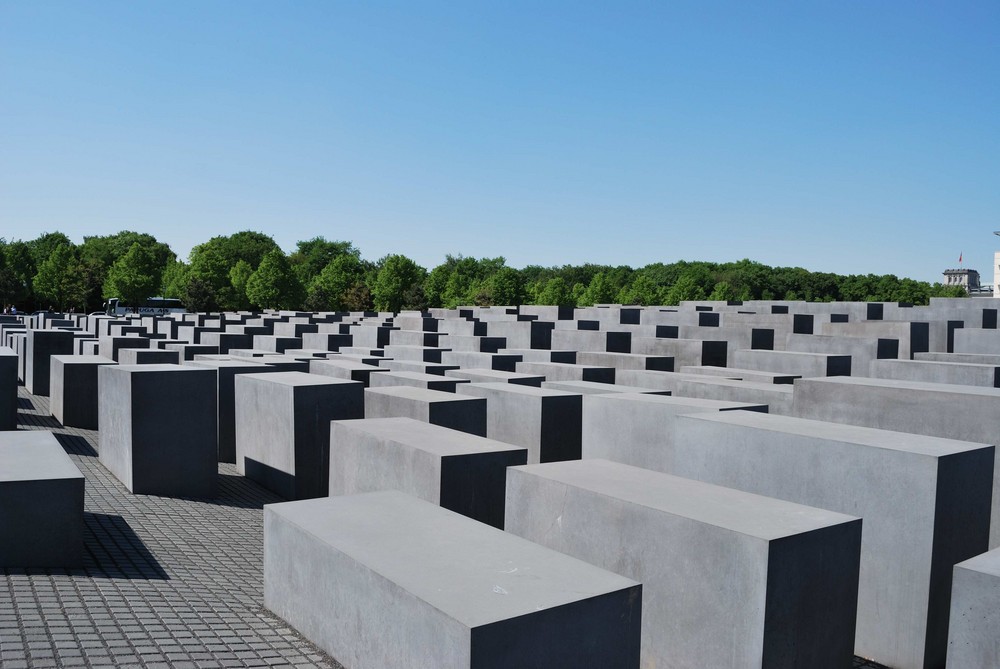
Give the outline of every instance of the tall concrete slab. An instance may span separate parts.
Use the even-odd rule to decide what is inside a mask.
[[[452,429],[487,438],[487,401],[483,398],[461,396],[457,394],[406,386],[393,386],[389,387],[365,388],[365,418],[407,417]]]
[[[214,377],[211,371],[177,365],[152,365],[102,365],[98,367],[99,417],[99,450],[101,463],[133,493],[166,496],[212,498],[217,493],[217,413]],[[164,418],[169,418],[169,429],[164,428]]]
[[[57,330],[42,330],[28,329],[26,333],[24,358],[25,362],[24,384],[30,394],[45,396],[49,396],[50,370],[50,357],[54,355],[73,355],[74,336],[72,332]]]
[[[12,348],[0,345],[0,431],[17,430],[18,386],[18,355]]]
[[[974,669],[990,669],[1000,666],[1000,564],[1000,548],[974,557],[955,566],[951,600],[951,622],[946,666]]]
[[[235,446],[237,471],[287,499],[306,499],[328,495],[330,421],[336,420],[364,418],[363,388],[362,383],[299,372],[270,372],[262,374],[239,374],[234,377],[235,407]]]

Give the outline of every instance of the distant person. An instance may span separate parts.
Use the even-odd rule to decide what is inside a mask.
[[[13,315],[17,315],[17,311],[16,306],[12,306],[11,309],[11,314]]]
[[[9,306],[5,306],[4,309],[4,315],[9,315],[10,311]]]

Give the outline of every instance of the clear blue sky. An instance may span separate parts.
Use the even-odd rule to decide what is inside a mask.
[[[0,0],[0,237],[30,239],[43,231],[62,230],[74,239],[126,229],[151,232],[185,258],[195,243],[248,228],[271,234],[286,251],[310,236],[352,240],[368,259],[399,251],[431,268],[449,254],[506,257],[512,266],[593,262],[639,266],[655,261],[753,259],[769,264],[843,273],[888,273],[935,281],[960,255],[989,282],[1000,222],[1000,2],[848,1],[743,2],[407,2],[93,1]]]

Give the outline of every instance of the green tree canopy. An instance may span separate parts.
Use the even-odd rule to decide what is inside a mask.
[[[409,258],[403,255],[389,255],[379,261],[379,267],[371,291],[376,310],[397,312],[411,306],[406,304],[409,290],[412,294],[414,284],[422,284],[426,275],[426,270]]]
[[[126,254],[117,259],[109,269],[103,292],[105,298],[118,297],[126,305],[136,308],[145,302],[147,298],[154,296],[161,286],[162,270],[153,251],[135,241]]]
[[[347,241],[327,241],[322,235],[308,240],[297,242],[297,249],[289,256],[289,260],[301,283],[307,287],[334,259],[344,255],[350,255],[360,262],[360,251]]]
[[[87,277],[75,248],[65,243],[61,243],[54,248],[49,257],[40,264],[34,280],[35,292],[42,303],[63,311],[69,307],[86,309],[87,287],[86,283]]]
[[[252,304],[269,309],[297,309],[301,307],[305,297],[302,287],[286,256],[281,250],[276,248],[266,254],[261,261],[258,267],[249,278],[246,285],[247,296]]]

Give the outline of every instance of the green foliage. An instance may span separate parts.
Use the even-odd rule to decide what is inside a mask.
[[[567,285],[566,280],[561,277],[555,277],[547,281],[542,289],[537,295],[535,299],[535,304],[546,305],[554,305],[563,306],[575,304],[570,288]]]
[[[353,246],[351,242],[343,241],[329,241],[320,236],[304,241],[297,242],[297,250],[289,256],[289,260],[302,285],[309,286],[316,277],[333,261],[340,256],[349,255],[360,261],[360,251]]]
[[[504,257],[476,259],[459,255],[455,256],[448,254],[444,263],[432,269],[423,283],[423,289],[429,306],[452,308],[467,304],[507,304],[502,302],[497,302],[493,295],[492,277],[506,267]]]
[[[189,268],[187,264],[181,261],[175,260],[171,260],[166,266],[163,272],[161,281],[162,285],[160,293],[165,297],[174,298],[185,300],[189,277]]]
[[[426,270],[404,255],[391,255],[380,260],[377,274],[373,283],[370,287],[374,305],[377,310],[397,312],[406,308],[415,308],[407,304],[407,299],[414,297],[411,293],[414,283],[422,284],[426,276]]]
[[[249,278],[246,285],[246,294],[252,304],[268,309],[296,309],[300,307],[305,297],[302,287],[286,255],[280,249],[275,248],[264,256],[258,267]]]
[[[312,305],[323,305],[315,310],[323,311],[332,310],[337,311],[348,310],[347,301],[347,293],[358,283],[363,281],[366,269],[364,264],[356,254],[345,253],[338,256],[328,263],[309,285],[308,292],[308,303]]]
[[[727,301],[735,299],[735,294],[730,284],[726,281],[721,281],[716,284],[708,299],[714,301]]]
[[[220,308],[216,294],[212,285],[200,277],[196,276],[188,276],[183,288],[183,292],[180,296],[185,306],[189,311],[196,312],[205,312],[216,311]]]
[[[60,245],[64,245],[68,247],[74,246],[72,242],[64,233],[58,232],[43,232],[41,235],[28,243],[28,248],[34,264],[36,268],[49,258],[54,250]]]
[[[620,291],[618,297],[618,303],[622,304],[637,305],[647,305],[664,304],[662,292],[650,276],[644,273],[638,273],[630,284]]]
[[[189,267],[190,277],[197,277],[210,286],[221,308],[226,309],[238,309],[242,301],[231,283],[230,271],[241,259],[256,270],[266,255],[275,250],[281,251],[272,238],[261,233],[250,231],[242,231],[229,236],[217,236],[204,243],[194,247],[191,252]]]
[[[67,244],[59,244],[45,260],[40,264],[34,281],[35,293],[43,303],[60,310],[68,309],[69,307],[85,309],[87,296],[86,273],[75,248]]]
[[[666,293],[662,302],[665,305],[677,305],[682,301],[693,301],[706,299],[705,291],[693,276],[689,274],[683,274],[677,280],[669,289]]]
[[[526,292],[524,277],[517,270],[509,267],[502,267],[493,274],[487,281],[490,303],[494,305],[519,305],[525,302]]]
[[[240,259],[232,268],[229,273],[230,283],[232,290],[232,298],[238,310],[246,310],[250,308],[251,302],[247,293],[247,286],[250,278],[255,271],[247,261]]]
[[[125,304],[134,308],[141,304],[148,298],[154,296],[161,285],[162,271],[153,252],[138,242],[134,242],[127,253],[114,262],[110,268],[104,286],[103,294],[105,298],[118,297]]]

